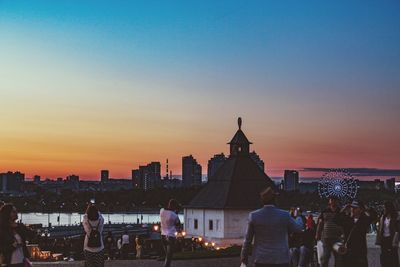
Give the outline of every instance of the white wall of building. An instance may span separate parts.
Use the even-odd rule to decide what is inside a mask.
[[[185,231],[189,237],[194,236],[199,236],[211,239],[216,238],[222,239],[225,238],[233,239],[231,238],[243,238],[247,229],[248,216],[251,211],[249,210],[229,210],[207,209],[184,209]],[[210,221],[212,221],[213,230],[210,229]],[[197,220],[197,229],[195,229],[195,220]]]
[[[214,238],[224,238],[224,211],[222,210],[214,210],[206,209],[205,212],[205,237]],[[210,228],[210,220],[213,226],[211,230]]]
[[[184,226],[185,230],[188,236],[204,236],[205,234],[204,214],[204,210],[202,209],[184,209],[184,221],[185,219]],[[194,224],[195,224],[195,220],[197,220],[197,229],[195,229]]]
[[[223,210],[211,209],[185,209],[184,212],[185,226],[185,230],[188,236],[199,236],[207,238],[224,238],[224,214]],[[195,227],[195,220],[197,220],[197,230]],[[210,229],[210,220],[212,223],[212,229]]]
[[[224,213],[224,238],[244,238],[246,232],[248,221],[249,214],[252,210],[225,210]]]

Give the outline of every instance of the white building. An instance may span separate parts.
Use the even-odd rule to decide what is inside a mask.
[[[271,180],[250,156],[250,144],[251,144],[241,129],[241,118],[238,119],[239,128],[232,140],[228,143],[230,146],[230,155],[225,162],[212,177],[209,178],[207,184],[198,194],[184,210],[184,219],[185,231],[189,237],[201,237],[210,242],[215,242],[219,245],[223,245],[238,244],[242,242],[245,234],[249,212],[262,206],[259,195],[262,190],[268,186],[275,186]]]

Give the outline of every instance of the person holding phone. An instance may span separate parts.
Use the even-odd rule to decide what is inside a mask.
[[[303,225],[295,220],[288,212],[275,207],[276,199],[276,192],[272,187],[268,187],[260,193],[261,199],[265,207],[252,212],[249,214],[248,225],[241,253],[241,265],[245,267],[248,263],[251,245],[254,238],[253,258],[254,258],[255,267],[289,267],[290,255],[289,256],[288,236],[292,233],[301,233],[303,230]]]
[[[26,244],[27,239],[33,238],[34,232],[23,224],[21,223],[17,223],[18,215],[16,208],[13,204],[8,203],[3,205],[0,210],[0,251],[3,256],[3,266],[21,267],[30,265],[29,258],[29,254],[27,249]]]
[[[175,233],[179,232],[181,223],[177,214],[178,214],[180,208],[180,204],[174,199],[170,199],[167,208],[160,210],[161,231],[162,239],[162,244],[165,252],[165,256],[164,267],[171,267],[172,258],[176,241],[176,237]]]
[[[343,267],[351,267],[355,266],[360,267],[368,267],[367,248],[367,244],[366,235],[369,229],[370,224],[376,219],[376,213],[371,209],[367,209],[361,201],[354,200],[351,204],[346,205],[336,217],[335,215],[334,222],[343,228],[345,245],[347,249],[347,253],[343,257]]]

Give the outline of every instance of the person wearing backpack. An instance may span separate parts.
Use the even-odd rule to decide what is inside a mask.
[[[104,223],[104,218],[100,213],[98,209],[94,204],[90,204],[87,209],[82,222],[86,234],[84,242],[85,267],[104,267],[104,246],[103,241],[102,234]]]

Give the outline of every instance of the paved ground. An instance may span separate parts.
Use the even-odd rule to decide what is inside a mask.
[[[209,267],[213,266],[218,267],[239,267],[239,258],[223,258],[219,259],[204,259],[200,260],[180,261],[176,261],[172,263],[172,267]],[[153,260],[127,261],[115,261],[107,261],[104,267],[133,267],[137,266],[144,267],[162,267],[162,262]],[[83,262],[60,262],[56,263],[34,263],[34,267],[54,267],[84,267]],[[380,267],[379,260],[379,249],[370,249],[369,252],[369,267]],[[251,267],[254,265],[249,265]]]
[[[236,267],[240,266],[239,258],[222,258],[220,259],[209,259],[193,260],[177,261],[173,262],[172,267]],[[136,267],[134,266],[143,267],[161,267],[163,266],[162,262],[153,260],[138,260],[126,261],[115,260],[111,261],[106,261],[105,267]],[[369,248],[368,253],[369,263],[369,267],[380,267],[379,259],[380,249],[374,245],[374,236],[368,236],[368,246]],[[65,262],[47,263],[39,262],[33,264],[33,267],[82,267],[84,266],[83,262]],[[253,267],[250,264],[249,267]]]

